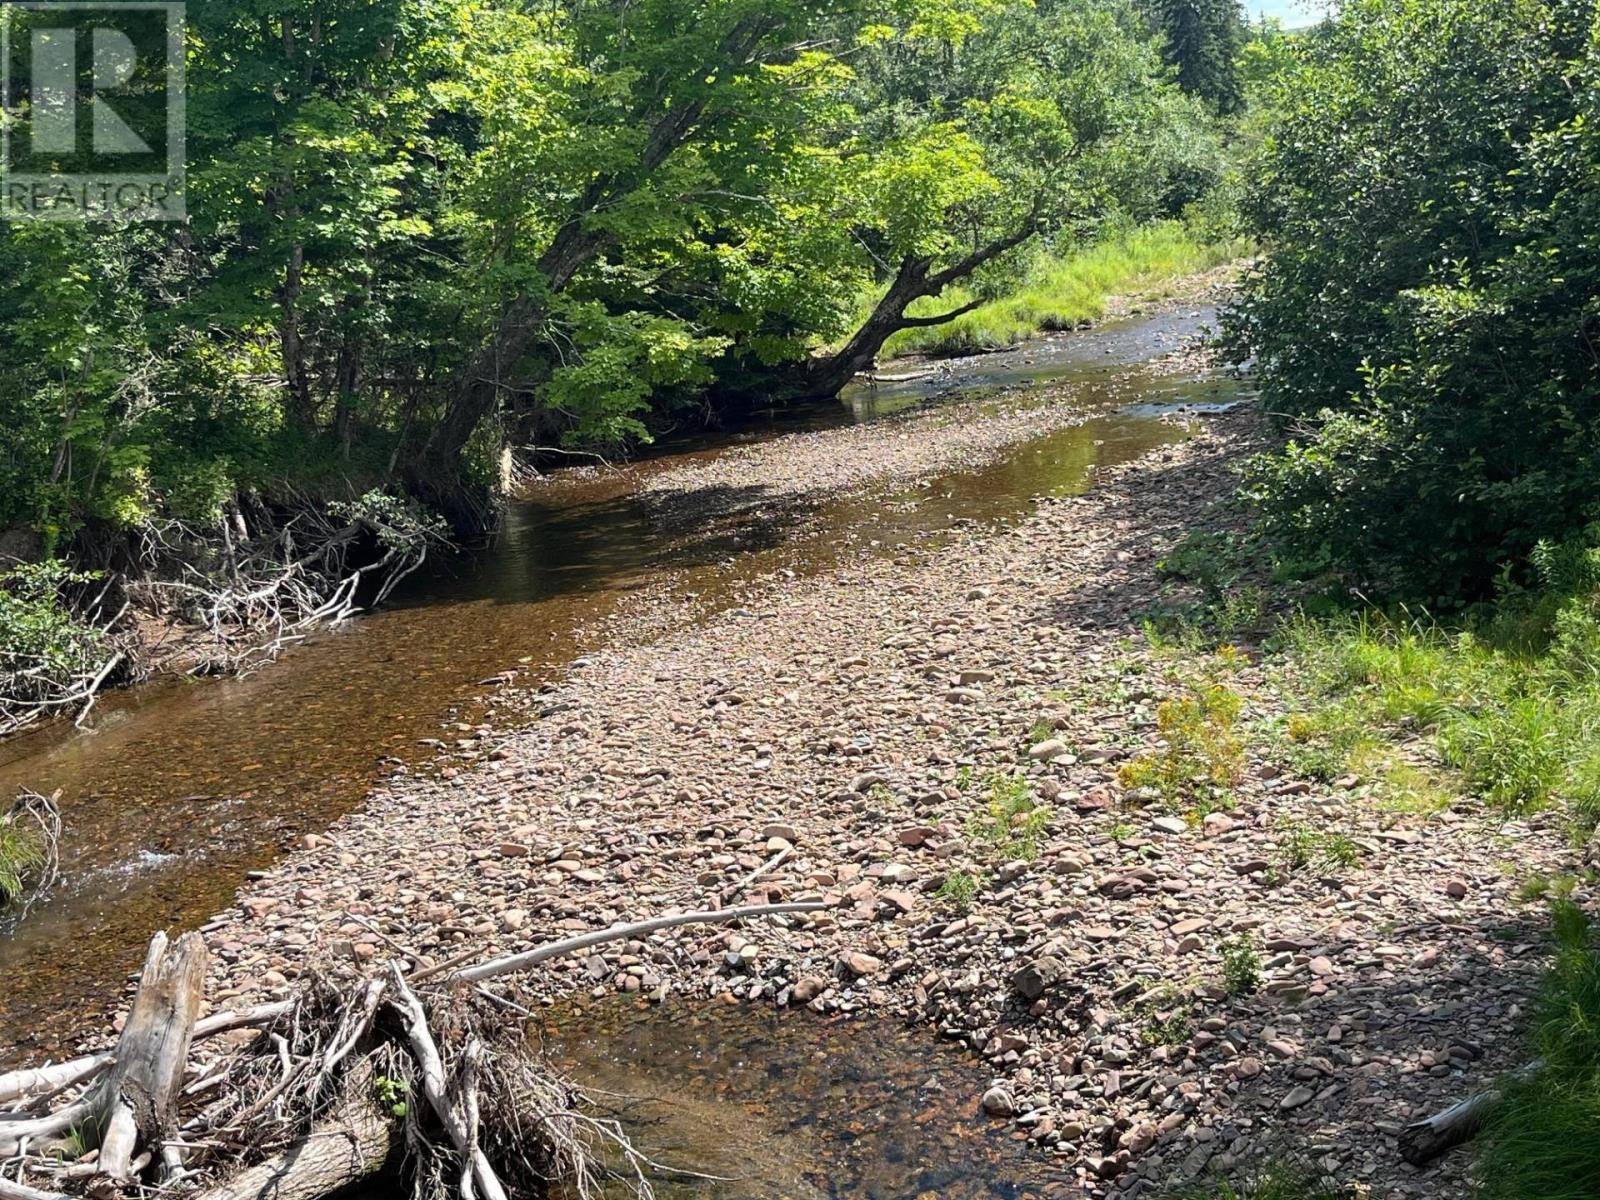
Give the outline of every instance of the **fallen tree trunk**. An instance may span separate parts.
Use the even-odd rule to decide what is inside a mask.
[[[197,1200],[318,1200],[381,1174],[399,1145],[399,1122],[381,1110],[372,1097],[373,1073],[369,1062],[351,1073],[346,1090],[346,1099],[333,1116],[315,1125],[309,1133],[288,1149],[202,1192]]]
[[[114,1055],[114,1063],[94,1101],[95,1127],[101,1130],[99,1166],[101,1173],[115,1181],[126,1180],[137,1147],[163,1139],[175,1124],[175,1110],[202,996],[207,955],[202,937],[195,933],[185,934],[170,948],[165,934],[158,933],[151,943],[135,999]]]

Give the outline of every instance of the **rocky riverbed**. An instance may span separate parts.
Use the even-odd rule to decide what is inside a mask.
[[[1142,801],[1121,784],[1119,767],[1157,742],[1155,711],[1185,668],[1140,636],[1140,618],[1164,593],[1155,564],[1186,531],[1219,522],[1234,462],[1258,436],[1246,412],[1199,420],[1190,439],[1106,472],[1087,495],[1042,500],[1020,524],[964,527],[939,543],[851,557],[808,579],[777,576],[747,590],[738,608],[643,644],[578,661],[564,681],[500,699],[496,724],[460,730],[451,763],[438,773],[395,776],[355,813],[262,875],[207,930],[217,956],[208,1002],[218,1006],[280,993],[309,961],[372,962],[403,948],[434,960],[499,952],[665,912],[771,899],[823,898],[827,912],[730,929],[685,929],[549,965],[523,982],[524,1002],[621,993],[900,1018],[969,1049],[990,1071],[963,1111],[1030,1142],[1040,1165],[1038,1194],[1130,1197],[1275,1153],[1307,1158],[1378,1196],[1460,1196],[1461,1157],[1420,1173],[1399,1163],[1397,1127],[1490,1080],[1519,1057],[1520,1012],[1543,964],[1538,916],[1516,905],[1516,872],[1564,861],[1559,832],[1460,809],[1429,817],[1379,809],[1354,779],[1326,785],[1284,774],[1267,738],[1248,739],[1246,776],[1225,807],[1192,823]],[[829,480],[820,464],[873,452],[870,430],[859,445],[829,446],[830,432],[791,434],[720,462],[716,478],[664,477],[652,486],[690,496],[697,487],[768,495],[906,482],[905,452],[886,452],[886,468]],[[1358,852],[1345,867],[1282,869],[1285,829],[1340,830]],[[1227,668],[1251,729],[1284,703],[1249,653]],[[1224,950],[1248,942],[1259,952],[1260,988],[1235,995],[1224,986]],[[942,416],[883,427],[938,461]],[[1040,806],[1031,826],[1004,808],[1018,794]]]

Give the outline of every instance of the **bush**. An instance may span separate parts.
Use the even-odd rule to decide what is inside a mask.
[[[1267,410],[1288,420],[1290,444],[1253,462],[1246,486],[1266,529],[1298,560],[1333,569],[1364,587],[1454,607],[1491,595],[1508,565],[1514,578],[1529,579],[1541,540],[1560,541],[1600,517],[1600,375],[1594,368],[1592,327],[1600,264],[1592,234],[1600,215],[1600,127],[1592,112],[1600,61],[1591,51],[1594,0],[1350,0],[1328,26],[1298,43],[1301,62],[1275,92],[1277,115],[1245,209],[1251,231],[1272,249],[1224,324],[1236,356],[1254,356]]]

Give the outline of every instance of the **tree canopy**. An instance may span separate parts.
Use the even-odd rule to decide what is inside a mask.
[[[1073,0],[602,0],[218,0],[190,10],[187,225],[0,225],[0,261],[17,285],[0,297],[0,335],[11,350],[0,380],[0,417],[16,435],[0,465],[0,525],[31,525],[53,542],[169,516],[207,524],[246,501],[394,487],[448,513],[462,528],[481,523],[506,441],[614,446],[641,439],[686,406],[831,393],[907,321],[906,305],[971,277],[992,291],[1029,239],[1086,239],[1106,220],[1173,215],[1218,178],[1219,143],[1210,112],[1180,89],[1160,57],[1160,37],[1130,5]]]

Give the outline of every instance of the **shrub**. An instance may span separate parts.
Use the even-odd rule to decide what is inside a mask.
[[[1188,695],[1163,702],[1157,710],[1157,724],[1164,746],[1139,756],[1120,769],[1119,776],[1125,787],[1154,789],[1168,807],[1177,808],[1189,800],[1208,801],[1237,782],[1242,772],[1244,752],[1236,724],[1244,702],[1238,694],[1219,684],[1209,683],[1191,687]]]
[[[1245,488],[1265,531],[1295,558],[1342,574],[1365,588],[1457,607],[1491,595],[1509,563],[1514,577],[1529,578],[1540,541],[1560,541],[1595,519],[1600,483],[1600,385],[1590,345],[1598,265],[1592,247],[1600,140],[1591,105],[1600,66],[1592,51],[1593,0],[1530,0],[1485,5],[1443,0],[1349,0],[1317,35],[1299,43],[1300,66],[1276,90],[1264,153],[1243,206],[1249,228],[1272,252],[1224,323],[1235,352],[1255,359],[1266,408],[1288,421],[1289,444],[1253,461]]]

